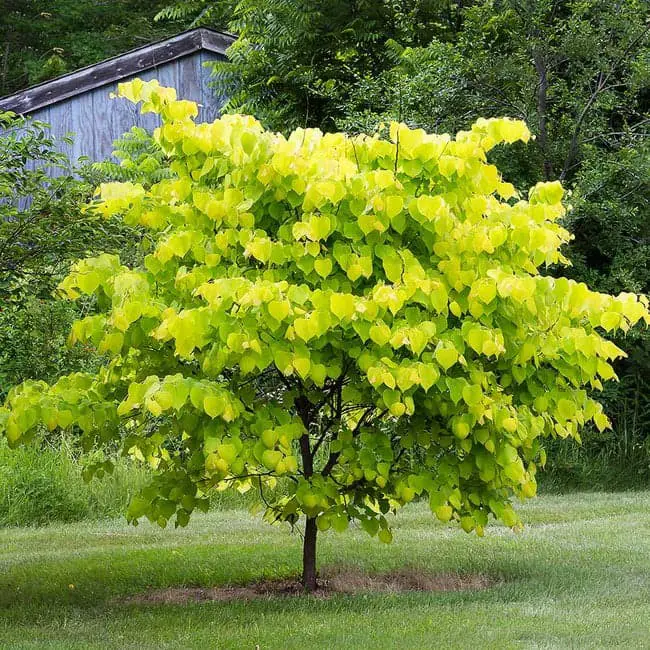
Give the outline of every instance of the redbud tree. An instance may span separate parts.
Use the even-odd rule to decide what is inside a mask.
[[[150,464],[153,482],[132,500],[126,516],[135,523],[142,515],[164,526],[170,519],[184,527],[195,509],[206,509],[212,490],[255,490],[269,522],[295,522],[304,517],[303,584],[308,591],[316,588],[316,532],[344,530],[352,520],[385,543],[392,539],[388,515],[415,499],[426,499],[436,517],[482,535],[491,515],[512,528],[520,524],[510,501],[535,495],[537,468],[545,463],[544,437],[579,438],[579,429],[591,420],[601,430],[609,425],[601,405],[589,395],[615,376],[611,361],[624,353],[602,334],[650,320],[645,296],[596,294],[580,283],[540,274],[540,268],[568,263],[559,250],[571,237],[558,221],[565,214],[560,183],[539,183],[522,197],[486,158],[492,147],[530,139],[524,123],[508,119],[481,120],[452,138],[391,123],[388,138],[334,134],[298,129],[288,137],[267,131],[252,117],[231,114],[211,123],[196,124],[197,106],[156,83],[137,80],[120,86],[118,94],[161,116],[162,124],[153,135],[170,162],[170,177],[154,184],[110,183],[101,186],[93,210],[147,230],[151,248],[140,267],[129,268],[115,255],[102,255],[77,262],[59,288],[71,299],[94,294],[98,312],[74,323],[70,341],[95,345],[107,360],[96,374],[71,374],[51,385],[31,380],[13,389],[0,413],[0,426],[12,446],[29,440],[39,428],[74,428],[87,449],[111,445]],[[88,471],[110,472],[110,460],[103,460]]]

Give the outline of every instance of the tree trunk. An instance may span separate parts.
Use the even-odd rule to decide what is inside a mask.
[[[548,144],[547,108],[548,76],[546,58],[536,51],[533,58],[538,77],[537,98],[537,106],[539,130],[538,139],[538,143],[543,155],[543,171],[545,180],[550,181],[553,176],[553,170],[552,163],[549,157]]]
[[[307,517],[305,526],[305,530],[303,546],[303,566],[302,583],[306,591],[311,592],[315,591],[317,587],[316,572],[316,549],[317,531],[316,518]]]

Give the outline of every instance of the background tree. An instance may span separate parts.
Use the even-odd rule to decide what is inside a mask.
[[[314,126],[335,131],[337,119],[359,80],[378,74],[394,64],[393,40],[409,46],[427,44],[435,35],[444,39],[458,21],[463,3],[444,0],[411,0],[396,2],[392,0],[298,0],[244,0],[240,2],[199,0],[191,3],[176,3],[159,14],[158,19],[169,18],[220,27],[226,26],[240,37],[229,52],[229,62],[214,64],[215,80],[219,92],[228,98],[225,110],[255,114],[268,127],[287,132],[296,127]]]
[[[478,116],[508,114],[526,120],[538,136],[532,145],[491,156],[509,177],[524,185],[538,180],[560,178],[573,189],[572,210],[563,222],[575,236],[569,250],[574,266],[567,271],[570,277],[585,281],[601,291],[650,291],[646,270],[650,267],[647,150],[650,109],[650,14],[646,2],[528,2],[505,0],[497,2],[477,2],[463,12],[462,27],[448,44],[435,39],[425,48],[404,48],[396,65],[375,78],[365,78],[347,104],[347,116],[337,124],[351,132],[371,130],[382,122],[399,116],[414,125],[441,132],[461,129]],[[637,482],[650,471],[650,421],[645,417],[650,376],[647,333],[617,339],[630,356],[616,365],[622,381],[605,396],[615,422],[615,433],[588,447],[586,453],[598,463],[601,477],[587,471],[584,487],[605,479],[617,464],[623,471],[616,474],[624,481]],[[571,474],[571,482],[581,478]],[[596,465],[588,461],[587,470]]]
[[[645,296],[594,294],[584,284],[539,275],[539,266],[566,262],[560,250],[570,234],[556,222],[564,213],[560,183],[538,183],[523,200],[485,156],[494,146],[530,139],[525,124],[507,119],[479,121],[453,139],[391,123],[388,139],[297,130],[289,138],[264,130],[254,118],[228,115],[212,124],[195,124],[196,104],[175,99],[175,91],[137,80],[120,86],[120,94],[163,116],[163,125],[156,136],[174,175],[148,187],[132,182],[103,184],[97,212],[149,228],[154,246],[142,265],[124,266],[117,255],[104,254],[78,262],[60,287],[71,298],[93,294],[101,312],[76,322],[71,340],[92,342],[113,357],[96,373],[66,375],[52,385],[30,381],[12,390],[0,416],[0,424],[11,446],[29,440],[41,422],[51,429],[76,426],[87,448],[116,442],[124,452],[148,459],[158,477],[132,502],[127,516],[184,526],[195,508],[205,508],[210,489],[258,489],[268,522],[305,520],[302,581],[308,591],[316,588],[316,531],[345,529],[351,519],[386,543],[392,536],[386,515],[418,497],[426,497],[437,517],[481,534],[491,514],[513,527],[519,523],[509,499],[534,495],[537,464],[544,463],[543,437],[579,437],[579,427],[592,420],[601,429],[609,424],[600,404],[587,394],[615,375],[609,362],[623,353],[600,332],[628,329],[641,319],[650,322]],[[103,460],[95,469],[106,471],[111,463]]]
[[[110,246],[112,224],[99,221],[93,224],[82,212],[83,206],[92,195],[93,188],[91,183],[75,176],[75,170],[68,158],[57,150],[57,144],[50,134],[47,124],[16,116],[11,113],[0,113],[0,288],[6,301],[7,294],[26,282],[38,284],[37,294],[48,295],[56,285],[56,275],[66,271],[69,261],[85,254],[99,241]]]
[[[162,0],[113,0],[107,3],[90,0],[3,0],[0,19],[0,96],[11,93],[27,86],[96,62],[177,32],[182,27],[175,21],[155,24],[152,17],[166,5]]]

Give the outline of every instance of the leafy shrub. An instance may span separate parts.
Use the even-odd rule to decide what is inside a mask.
[[[49,381],[67,372],[84,369],[89,369],[96,365],[97,357],[90,349],[79,346],[71,348],[66,345],[66,340],[73,321],[79,317],[80,311],[77,306],[54,300],[26,296],[19,304],[8,302],[0,307],[0,396],[5,396],[9,387],[27,379],[41,379]]]

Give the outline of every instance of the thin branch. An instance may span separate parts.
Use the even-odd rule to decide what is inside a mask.
[[[329,457],[321,473],[324,477],[328,476],[336,464],[340,456],[340,452],[332,452]],[[355,427],[352,432],[353,437],[356,436],[360,429],[365,423],[368,416],[377,408],[373,405],[366,410]],[[375,419],[380,419],[387,411],[383,411],[381,415]]]
[[[609,71],[605,74],[602,70],[598,76],[598,81],[595,89],[591,95],[577,119],[574,129],[566,159],[560,176],[560,180],[564,180],[572,167],[573,163],[578,151],[580,133],[585,119],[589,111],[601,93],[607,89],[607,83],[612,75],[625,59],[635,46],[643,40],[650,31],[650,22],[648,22],[642,32],[632,40],[610,67]]]

